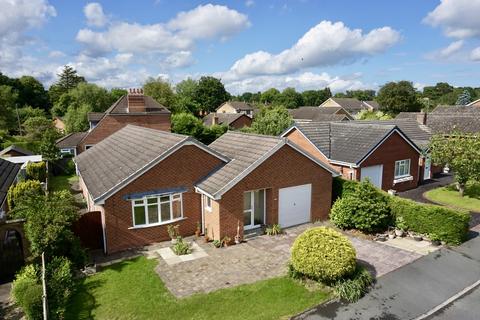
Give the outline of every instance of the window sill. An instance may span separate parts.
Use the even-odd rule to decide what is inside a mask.
[[[413,180],[413,176],[409,175],[410,176],[399,177],[394,179],[393,183],[395,184],[404,182],[411,181]]]
[[[152,224],[135,226],[127,228],[130,230],[141,229],[160,226],[171,224],[177,222],[182,221],[188,219],[185,217],[181,217],[183,218],[180,218],[163,222]]]

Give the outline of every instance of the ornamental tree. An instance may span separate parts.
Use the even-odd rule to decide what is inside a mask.
[[[446,165],[453,170],[455,179],[457,183],[457,189],[462,197],[464,194],[466,183],[470,180],[480,180],[480,136],[476,134],[455,133],[448,136],[437,135],[433,137],[430,145],[432,161],[438,165]]]

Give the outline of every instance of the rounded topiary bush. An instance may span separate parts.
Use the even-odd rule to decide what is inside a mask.
[[[356,253],[354,248],[350,241],[343,235],[337,231],[326,227],[316,227],[306,231],[297,238],[293,245],[291,259],[291,266],[298,272],[310,278],[328,283],[335,281],[354,272],[356,267]]]

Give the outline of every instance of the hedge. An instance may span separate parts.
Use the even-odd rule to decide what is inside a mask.
[[[396,197],[391,197],[390,202],[391,213],[397,218],[402,217],[408,229],[415,232],[429,236],[445,242],[451,244],[457,245],[465,241],[468,233],[470,217],[468,212],[454,210],[447,208],[434,205],[419,204],[413,201]]]
[[[350,240],[340,233],[330,228],[322,227],[318,227],[309,229],[296,238],[292,248],[291,259],[291,266],[299,273],[309,278],[328,283],[338,280],[353,273],[356,267],[356,252]]]
[[[41,162],[35,163],[28,163],[26,167],[26,169],[27,179],[32,180],[37,180],[41,182],[45,182],[47,173],[46,168],[46,163],[42,161]]]
[[[25,181],[22,181],[10,187],[7,194],[7,202],[10,209],[13,209],[18,202],[22,197],[30,195],[39,195],[44,194],[40,181],[36,180],[29,180]]]
[[[340,177],[335,177],[334,179],[333,177],[332,203],[336,201],[336,200],[354,192],[355,189],[359,182],[352,180],[347,180]]]

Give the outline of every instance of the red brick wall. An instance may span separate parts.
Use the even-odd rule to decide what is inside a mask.
[[[180,233],[184,236],[195,234],[197,222],[201,220],[201,207],[200,194],[194,192],[194,184],[210,172],[221,163],[219,159],[195,146],[189,146],[183,147],[105,201],[105,209],[107,253],[111,253],[131,248],[138,247],[156,242],[168,240],[167,225],[134,229],[128,229],[133,226],[131,201],[124,200],[122,197],[127,194],[142,192],[163,188],[182,187],[187,187],[188,191],[183,194],[183,215],[185,219],[174,224],[180,224]]]
[[[134,115],[115,115],[109,114],[102,119],[92,131],[90,131],[80,144],[78,151],[80,153],[85,151],[85,145],[93,145],[98,143],[112,134],[126,126],[128,124],[136,125],[166,131],[170,131],[170,114],[156,114]]]
[[[382,187],[383,190],[394,189],[398,191],[403,191],[417,187],[419,180],[419,160],[420,156],[418,152],[396,132],[395,132],[363,162],[361,164],[359,168],[383,164]],[[413,176],[413,180],[393,185],[395,165],[396,160],[410,159],[410,175]],[[361,173],[358,169],[358,180],[361,180]]]
[[[289,146],[284,146],[226,193],[222,197],[219,201],[220,205],[220,226],[221,224],[219,239],[227,235],[233,239],[236,234],[238,221],[240,221],[242,235],[243,233],[243,192],[247,191],[265,188],[267,189],[266,198],[266,224],[273,224],[278,222],[278,190],[281,188],[307,184],[312,184],[312,193],[311,216],[311,221],[327,219],[331,206],[332,174]]]
[[[245,116],[240,117],[232,123],[229,126],[235,129],[240,129],[246,126],[249,127],[251,126],[252,120],[249,116],[243,115]]]

